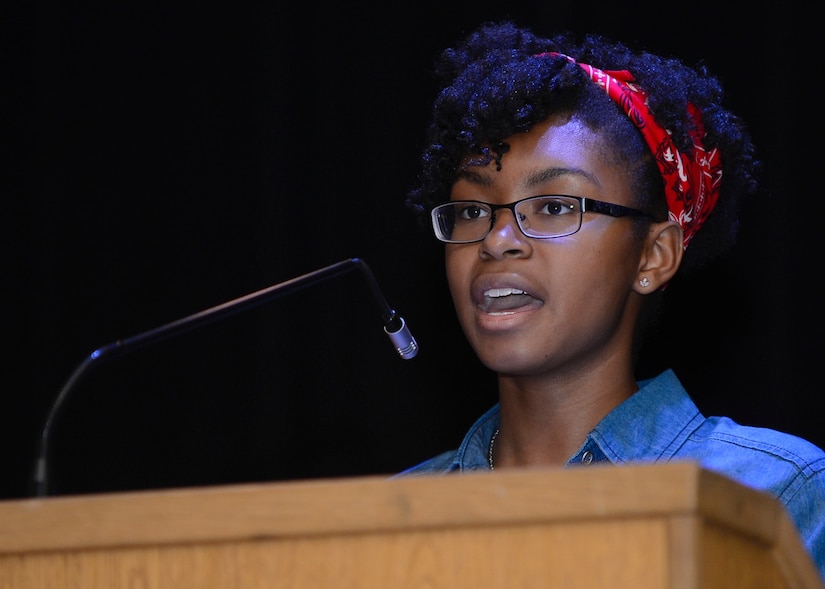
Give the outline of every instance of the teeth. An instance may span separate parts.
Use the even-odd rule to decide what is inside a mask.
[[[511,295],[519,295],[526,294],[526,292],[520,289],[507,287],[508,288],[498,288],[492,289],[485,291],[484,296],[491,298],[496,298],[503,297]]]

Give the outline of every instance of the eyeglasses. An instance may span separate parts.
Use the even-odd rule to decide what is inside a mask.
[[[581,228],[583,212],[592,212],[617,217],[651,217],[647,213],[624,206],[583,197],[560,195],[542,195],[530,197],[507,204],[499,205],[467,200],[446,202],[432,209],[431,216],[435,236],[441,241],[448,243],[469,243],[481,241],[487,236],[494,226],[497,210],[508,209],[513,213],[519,228],[526,237],[541,239],[562,237],[576,233]]]

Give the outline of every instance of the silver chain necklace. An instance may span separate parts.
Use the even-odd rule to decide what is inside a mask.
[[[497,428],[492,435],[491,438],[488,450],[488,462],[490,470],[494,470],[494,464],[493,455],[495,442],[500,430]]]

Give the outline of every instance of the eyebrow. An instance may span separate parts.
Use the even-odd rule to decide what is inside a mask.
[[[584,178],[597,186],[601,187],[601,184],[596,176],[580,168],[573,168],[551,167],[529,174],[526,179],[525,186],[531,188],[552,180],[569,175],[578,176]],[[481,186],[493,186],[493,176],[489,173],[479,173],[478,171],[470,169],[462,169],[456,176],[456,180],[465,180],[473,184]]]
[[[581,177],[601,188],[601,184],[596,176],[580,168],[563,168],[554,167],[548,168],[530,174],[527,178],[525,184],[528,187],[534,187],[551,180],[570,175]]]

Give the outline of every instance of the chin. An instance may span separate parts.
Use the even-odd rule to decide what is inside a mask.
[[[504,374],[519,375],[525,375],[534,374],[542,369],[545,358],[538,358],[533,354],[524,354],[514,353],[513,349],[507,350],[505,354],[500,350],[489,350],[480,351],[476,348],[476,354],[483,365],[493,372]]]

